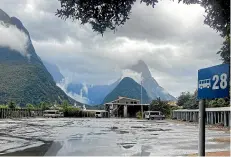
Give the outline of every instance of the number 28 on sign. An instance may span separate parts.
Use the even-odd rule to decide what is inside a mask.
[[[229,80],[230,76],[229,71],[229,65],[227,64],[222,64],[216,66],[203,69],[200,69],[198,72],[198,97],[199,99],[206,98],[216,98],[227,97],[229,94]]]

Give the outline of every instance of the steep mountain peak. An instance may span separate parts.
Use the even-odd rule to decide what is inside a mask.
[[[142,93],[143,103],[149,103],[151,100],[148,96],[147,92],[144,87],[139,84],[131,78],[129,77],[124,77],[120,82],[105,98],[103,102],[104,103],[112,101],[118,98],[119,96],[132,98],[136,99],[140,99],[141,95],[141,89],[142,87],[143,95]]]
[[[147,66],[143,60],[138,60],[138,64],[142,64]]]
[[[10,16],[5,12],[1,9],[0,10],[0,21],[2,21],[6,23],[10,23]]]
[[[26,33],[30,40],[30,35],[28,31],[24,26],[22,22],[17,18],[15,17],[11,17],[10,20],[11,20],[11,24],[16,26],[17,28],[21,30],[25,33]]]
[[[147,78],[152,77],[148,67],[144,61],[143,60],[139,60],[138,62],[130,67],[128,68],[136,72],[141,73],[142,73],[142,77]]]
[[[163,100],[174,100],[176,99],[162,88],[152,76],[147,65],[146,64],[143,60],[139,60],[137,63],[128,68],[138,73],[142,73],[142,83],[143,81],[142,85],[146,90],[150,98],[155,99],[159,97]]]
[[[11,17],[11,20],[12,24],[16,25],[19,29],[25,28],[24,27],[22,23],[19,19],[15,17]]]
[[[131,78],[129,77],[125,77],[121,80],[120,84],[121,83],[129,81],[135,81]]]
[[[28,103],[38,104],[42,101],[50,102],[51,103],[56,102],[60,103],[64,100],[67,100],[71,103],[76,102],[71,98],[66,95],[56,84],[51,76],[43,64],[41,60],[37,55],[32,43],[30,39],[28,40],[23,40],[23,44],[27,42],[27,45],[25,49],[26,53],[21,55],[20,49],[11,49],[9,44],[6,46],[0,48],[0,103],[6,103],[9,101],[14,101],[20,105],[24,105]],[[29,36],[29,32],[25,28],[20,20],[14,17],[10,18],[4,11],[0,9],[0,21],[3,22],[6,28],[18,30],[23,31]],[[11,33],[12,38],[16,38],[17,33]],[[29,55],[29,60],[24,56]],[[18,28],[11,27],[12,25]]]

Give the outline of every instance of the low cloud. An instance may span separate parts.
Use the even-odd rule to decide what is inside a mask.
[[[174,96],[179,96],[182,91],[195,91],[197,84],[197,73],[198,69],[221,63],[220,58],[216,53],[221,47],[223,40],[216,31],[204,24],[204,18],[205,12],[204,8],[199,5],[187,5],[180,3],[169,1],[161,1],[156,5],[154,9],[138,2],[134,4],[130,18],[124,26],[118,28],[116,34],[111,31],[105,32],[103,37],[92,31],[91,26],[87,25],[80,25],[78,21],[73,22],[70,20],[63,21],[55,15],[56,9],[60,7],[60,2],[56,0],[10,0],[1,0],[0,4],[9,15],[18,17],[30,33],[33,44],[38,55],[42,59],[58,65],[62,74],[67,78],[72,78],[71,82],[76,83],[97,84],[107,84],[112,83],[122,76],[127,76],[131,77],[138,82],[138,75],[122,71],[124,68],[135,63],[139,60],[143,60],[149,66],[152,76],[158,81],[156,82]],[[84,101],[85,99],[78,95],[72,95],[76,100]]]
[[[75,93],[69,92],[67,91],[67,87],[70,82],[68,78],[66,78],[64,79],[58,83],[56,85],[62,89],[66,94],[75,100],[82,103],[87,104],[88,102],[88,98],[82,96],[82,91],[83,91],[87,92],[85,91],[87,90],[85,86],[82,90],[81,88],[81,92],[80,95]]]
[[[28,41],[28,37],[25,33],[20,30],[15,26],[11,25],[8,26],[2,22],[0,22],[0,32],[1,36],[0,41],[0,47],[6,47],[10,48],[10,49],[20,53],[21,55],[29,57],[30,56],[27,52]]]
[[[126,77],[130,77],[131,78],[139,84],[141,84],[142,76],[141,77],[142,73],[138,73],[134,71],[127,69],[123,70],[122,69],[122,73],[121,80]]]
[[[81,96],[83,96],[83,91],[87,96],[88,94],[88,88],[86,84],[84,83],[82,88],[81,91]]]

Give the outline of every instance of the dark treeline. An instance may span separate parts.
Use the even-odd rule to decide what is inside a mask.
[[[95,113],[91,111],[85,111],[83,110],[79,107],[74,106],[68,103],[68,101],[63,101],[62,104],[53,104],[46,102],[42,102],[36,105],[32,104],[27,104],[23,107],[21,107],[14,102],[12,101],[11,101],[6,104],[4,104],[0,105],[0,109],[12,109],[12,111],[16,111],[13,109],[19,110],[19,109],[32,111],[39,110],[43,111],[46,110],[59,110],[59,111],[64,113],[64,117],[94,117],[95,115]]]

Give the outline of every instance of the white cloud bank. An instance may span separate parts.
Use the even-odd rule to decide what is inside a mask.
[[[204,24],[204,20],[205,10],[199,5],[186,5],[181,3],[169,1],[160,1],[154,8],[138,2],[133,6],[130,18],[123,27],[118,28],[118,30],[114,35],[113,31],[105,32],[103,37],[95,32],[87,25],[80,25],[79,21],[73,22],[70,20],[64,21],[55,16],[56,9],[60,7],[60,2],[56,0],[0,0],[0,4],[8,14],[19,18],[30,33],[32,41],[38,55],[43,59],[58,65],[62,74],[66,77],[71,78],[74,83],[101,84],[107,84],[120,77],[121,71],[125,67],[135,63],[139,60],[143,60],[149,67],[152,75],[163,88],[176,97],[183,91],[189,91],[194,92],[197,86],[197,73],[198,69],[221,63],[220,58],[216,53],[221,47],[223,40],[216,31]]]
[[[87,90],[86,84],[81,90],[81,94],[79,95],[75,93],[69,92],[67,91],[67,87],[70,82],[68,78],[64,79],[58,83],[56,85],[62,89],[66,94],[75,100],[82,103],[87,104],[88,104],[88,98],[84,97],[83,97],[82,93],[83,91],[87,93],[88,89]]]
[[[7,26],[2,22],[0,22],[0,35],[1,33],[0,40],[0,47],[7,47],[20,53],[21,55],[29,57],[27,56],[29,56],[27,52],[28,41],[28,37],[25,33],[20,30],[15,26],[11,25]]]
[[[139,84],[141,84],[142,78],[142,73],[138,73],[134,71],[129,69],[124,69],[126,70],[122,70],[122,73],[121,80],[126,77],[130,77],[131,78]]]

